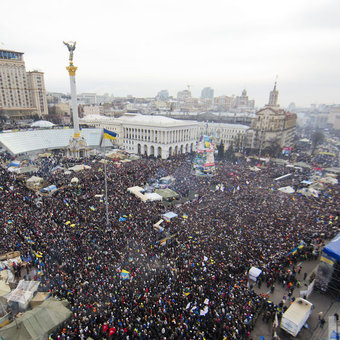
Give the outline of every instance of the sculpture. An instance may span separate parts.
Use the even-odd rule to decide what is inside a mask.
[[[69,53],[69,58],[70,64],[73,64],[73,51],[74,51],[76,46],[76,42],[74,41],[73,43],[72,41],[68,42],[63,41],[64,44],[68,47]]]

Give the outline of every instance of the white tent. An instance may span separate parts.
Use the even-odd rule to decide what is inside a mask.
[[[162,196],[156,193],[148,193],[143,196],[145,196],[147,201],[162,201]]]
[[[249,279],[250,279],[256,282],[259,275],[261,274],[262,270],[258,269],[260,268],[255,267],[251,267],[248,274],[249,274]]]
[[[168,212],[162,215],[163,218],[167,221],[169,221],[173,218],[179,216],[175,213],[170,211],[171,212]]]
[[[328,184],[338,184],[338,180],[335,178],[331,177],[327,176],[329,177],[325,177],[320,180],[320,182]]]
[[[68,170],[72,170],[72,171],[76,172],[88,169],[92,169],[91,168],[90,166],[81,164],[82,165],[76,165],[68,169]]]
[[[44,180],[43,179],[43,178],[37,176],[33,176],[28,179],[27,179],[26,183],[28,187],[32,188],[36,188],[41,186],[42,185]]]
[[[50,128],[54,126],[55,124],[52,123],[48,121],[44,120],[38,120],[40,121],[33,122],[31,125],[31,127],[46,128]]]
[[[153,228],[157,231],[158,231],[162,232],[164,229],[165,228],[161,227],[161,224],[165,221],[162,219],[157,222],[158,223],[153,224]]]
[[[78,183],[79,181],[80,180],[76,177],[74,177],[71,179],[71,183]]]
[[[253,171],[257,171],[255,172],[260,171],[261,171],[261,169],[255,166],[253,167],[248,168]]]
[[[280,191],[284,193],[286,193],[291,194],[295,192],[295,190],[290,186],[285,186],[287,187],[282,187],[278,189]]]
[[[7,299],[8,302],[17,302],[19,305],[19,310],[23,311],[27,308],[29,303],[33,297],[34,292],[37,291],[38,287],[40,283],[39,281],[30,281],[20,280],[18,285],[15,290],[13,290],[10,294]]]

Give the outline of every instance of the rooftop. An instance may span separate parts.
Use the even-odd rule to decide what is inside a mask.
[[[65,148],[69,143],[70,138],[74,135],[74,129],[63,129],[30,130],[26,131],[8,132],[0,133],[0,144],[6,148],[10,152],[14,155],[29,152],[37,151],[47,149],[56,149]],[[82,129],[81,132],[89,146],[98,146],[100,142],[102,131],[102,129]]]

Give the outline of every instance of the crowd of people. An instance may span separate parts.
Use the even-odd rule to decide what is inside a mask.
[[[68,161],[59,156],[43,162],[40,172],[50,184],[55,184],[59,190],[50,197],[40,197],[38,202],[36,193],[26,187],[25,182],[2,168],[1,172],[0,245],[3,252],[18,250],[38,270],[34,278],[41,281],[40,287],[55,296],[69,301],[73,316],[51,335],[52,339],[187,339],[251,339],[251,331],[260,312],[265,308],[265,315],[272,316],[274,309],[265,296],[256,294],[248,279],[248,271],[253,265],[263,271],[261,280],[272,287],[275,282],[289,284],[292,277],[289,267],[296,260],[296,256],[308,256],[336,233],[339,192],[337,187],[333,187],[331,192],[318,198],[283,194],[276,189],[284,184],[272,180],[288,172],[284,167],[268,164],[259,171],[254,171],[244,159],[234,164],[220,162],[216,166],[216,174],[212,177],[200,177],[192,175],[192,159],[182,155],[167,160],[155,159],[141,159],[124,163],[108,162],[107,168],[109,226],[107,225],[104,186],[104,165],[95,158],[87,161],[91,168],[75,174],[80,182],[70,184],[73,174],[67,176],[63,170],[54,170],[60,164],[67,168]],[[146,185],[150,179],[159,178],[170,174],[176,178],[172,188],[185,196],[179,204],[168,206],[160,202],[143,202],[126,191],[128,187]],[[164,231],[154,230],[153,225],[170,209],[179,215],[164,225]],[[291,177],[282,181],[299,183],[307,176],[297,169]],[[302,244],[297,253],[292,253],[293,249]]]

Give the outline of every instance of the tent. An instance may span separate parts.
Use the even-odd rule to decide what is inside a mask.
[[[148,193],[143,196],[145,196],[147,201],[162,201],[162,196],[156,193]]]
[[[144,202],[151,201],[158,201],[162,200],[162,196],[156,193],[149,193],[143,194],[144,190],[143,188],[138,186],[134,186],[127,189],[127,191],[133,194]]]
[[[280,191],[284,193],[286,193],[291,194],[295,192],[295,190],[290,186],[285,186],[287,187],[282,187],[278,189]]]
[[[55,124],[52,123],[48,121],[44,120],[38,120],[40,121],[36,121],[31,124],[31,127],[46,128],[50,128],[54,126]]]
[[[168,212],[162,215],[162,216],[164,219],[165,220],[168,222],[173,218],[177,217],[178,215],[176,213],[172,212]]]
[[[320,263],[318,267],[315,286],[323,292],[329,291],[334,293],[339,297],[340,288],[340,284],[339,280],[340,276],[340,233],[325,246],[321,255]]]
[[[332,257],[338,261],[340,261],[340,233],[332,240],[331,240],[323,250],[323,252]]]
[[[47,196],[48,196],[52,195],[56,190],[57,192],[57,187],[55,185],[51,185],[47,187],[46,187],[42,189],[41,188],[41,193]]]
[[[157,231],[161,232],[165,229],[162,227],[161,228],[161,224],[165,221],[162,219],[157,222],[158,223],[153,224],[153,228]]]
[[[43,183],[43,178],[35,176],[33,176],[26,180],[26,185],[30,188],[35,189],[41,187]]]
[[[10,166],[7,170],[10,172],[19,174],[20,172],[20,168],[15,166]]]
[[[159,189],[155,190],[156,193],[163,197],[164,200],[171,200],[176,198],[179,197],[179,194],[172,190],[168,188],[164,189]]]
[[[320,181],[320,182],[328,184],[333,184],[331,185],[338,184],[338,180],[335,178],[329,176],[322,178]]]
[[[22,311],[27,309],[29,303],[32,299],[34,294],[37,290],[40,283],[39,281],[30,281],[20,280],[18,285],[15,290],[13,290],[10,294],[7,299],[8,302],[14,302],[18,303],[19,307],[19,311],[20,309]]]
[[[71,183],[78,183],[79,181],[80,180],[76,177],[74,177],[71,179]]]
[[[10,293],[11,291],[11,290],[9,286],[5,281],[1,280],[0,283],[0,297],[2,297]]]
[[[11,167],[20,167],[20,161],[14,160],[16,161],[13,161],[8,164],[8,168]]]
[[[249,279],[250,279],[256,282],[257,280],[257,279],[262,272],[263,271],[256,267],[251,267],[248,274],[249,274]]]
[[[248,168],[252,171],[258,172],[256,171],[261,171],[261,169],[255,166],[254,167],[250,167]]]
[[[37,292],[33,298],[30,302],[30,305],[32,309],[42,304],[50,295],[50,293],[48,292]]]
[[[91,168],[90,166],[81,164],[82,165],[76,165],[68,169],[68,170],[72,170],[72,171],[76,172],[88,169],[92,169]]]
[[[35,340],[47,338],[48,334],[52,332],[56,328],[63,322],[69,318],[73,313],[65,307],[69,306],[67,301],[60,301],[54,298],[50,298],[45,301],[39,306],[25,313],[15,321],[0,329],[0,337],[6,340],[8,339],[25,340]]]
[[[121,273],[121,279],[124,280],[128,280],[130,279],[130,275],[129,272],[123,269]]]

